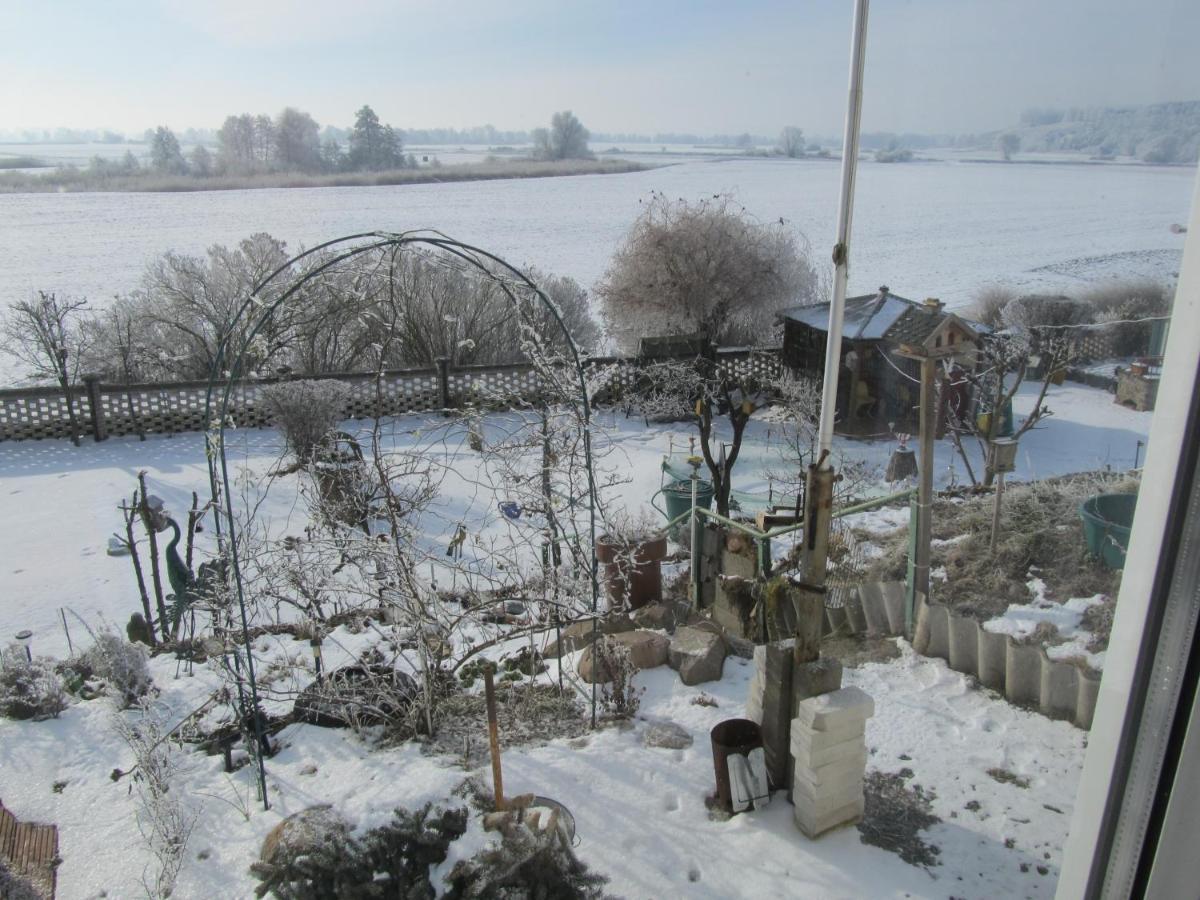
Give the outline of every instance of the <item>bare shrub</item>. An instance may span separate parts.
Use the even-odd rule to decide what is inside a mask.
[[[602,686],[600,702],[604,718],[617,719],[629,719],[637,714],[644,688],[638,688],[633,684],[637,669],[632,660],[630,651],[628,647],[606,635],[602,637],[592,645],[594,657],[593,667],[598,676],[606,676],[609,680]]]
[[[24,647],[15,643],[4,649],[0,661],[0,715],[15,719],[31,719],[38,720],[57,717],[67,707],[67,697],[52,660],[40,657],[29,660]]]
[[[340,382],[323,380],[298,380],[269,385],[263,389],[264,402],[271,414],[273,422],[283,433],[287,447],[300,462],[309,462],[327,445],[344,413],[350,388]]]
[[[181,868],[187,843],[196,818],[185,806],[179,781],[179,756],[172,747],[165,713],[144,702],[139,708],[136,717],[118,713],[115,718],[115,729],[133,753],[136,763],[131,771],[140,801],[137,819],[139,830],[158,862],[157,872],[143,872],[143,885],[151,898],[166,898],[171,896]]]
[[[104,680],[111,693],[126,707],[132,706],[148,693],[152,685],[152,680],[148,669],[145,651],[137,645],[124,640],[111,631],[103,630],[96,634],[94,644],[84,653],[84,662],[96,676]]]
[[[1063,295],[1026,294],[1016,297],[1005,305],[1001,313],[1002,322],[1007,327],[1030,331],[1042,328],[1054,328],[1088,323],[1092,321],[1092,311],[1082,302]]]
[[[977,291],[966,313],[970,319],[994,329],[1002,328],[1004,324],[1002,314],[1005,307],[1017,296],[1015,291],[1005,286],[989,286]]]
[[[730,197],[722,194],[693,203],[654,193],[642,205],[642,210],[597,288],[609,332],[623,352],[634,352],[642,336],[703,332],[719,343],[761,343],[776,332],[775,313],[784,306],[816,302],[821,281],[808,253],[807,241],[784,223],[760,223]]]
[[[1097,323],[1112,323],[1105,330],[1110,337],[1113,354],[1120,357],[1146,354],[1149,349],[1151,323],[1136,320],[1165,316],[1171,312],[1173,294],[1165,284],[1149,280],[1120,282],[1092,288],[1081,295],[1081,301],[1091,309]]]

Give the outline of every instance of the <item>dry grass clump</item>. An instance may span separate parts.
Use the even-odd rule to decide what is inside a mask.
[[[1060,601],[1103,594],[1115,598],[1122,573],[1104,568],[1088,555],[1077,507],[1089,497],[1101,493],[1136,492],[1138,479],[1118,474],[1086,473],[1007,487],[1003,501],[1001,527],[994,557],[989,551],[993,498],[991,494],[962,498],[939,498],[934,504],[932,530],[934,539],[944,541],[966,535],[965,539],[931,548],[931,567],[945,569],[947,579],[933,583],[936,598],[963,614],[970,614],[983,621],[1004,613],[1010,604],[1027,604],[1031,598],[1027,583],[1034,574],[1045,582],[1048,598]],[[887,539],[883,555],[871,560],[865,580],[903,580],[907,564],[907,533],[901,532]]]
[[[586,733],[588,728],[583,709],[570,692],[560,695],[556,686],[499,682],[496,686],[500,743],[504,748],[542,743],[559,738],[574,738]],[[469,768],[484,763],[488,754],[488,736],[485,699],[482,693],[457,693],[444,698],[437,706],[436,734],[424,746],[425,752],[455,756]]]

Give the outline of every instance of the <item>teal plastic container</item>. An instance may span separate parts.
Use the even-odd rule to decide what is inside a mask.
[[[1137,494],[1102,494],[1090,498],[1082,503],[1079,509],[1089,554],[1099,558],[1106,567],[1113,569],[1123,569],[1137,500]]]
[[[662,489],[666,507],[666,515],[669,522],[678,517],[690,512],[692,504],[692,480],[676,480]],[[710,510],[714,494],[712,483],[700,479],[697,484],[696,505]]]

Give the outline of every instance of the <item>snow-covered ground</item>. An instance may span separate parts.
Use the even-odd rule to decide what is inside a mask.
[[[928,870],[910,866],[891,853],[862,844],[855,828],[841,829],[813,843],[796,831],[786,799],[778,793],[769,808],[723,822],[710,820],[703,798],[714,789],[708,731],[719,721],[742,714],[752,668],[743,660],[727,659],[723,681],[689,689],[666,667],[641,673],[637,680],[646,690],[634,729],[607,728],[581,739],[504,753],[504,778],[508,793],[531,791],[560,800],[576,817],[580,858],[610,879],[608,892],[623,897],[796,897],[827,898],[1052,896],[1086,738],[1078,728],[1014,708],[995,695],[977,690],[941,662],[917,657],[903,642],[901,658],[846,670],[846,681],[874,697],[877,715],[867,723],[868,770],[913,772],[909,782],[933,793],[932,812],[943,820],[921,835],[940,850],[939,864]],[[225,775],[220,755],[181,754],[180,790],[195,824],[175,896],[182,898],[249,898],[255,882],[248,870],[266,833],[284,817],[314,804],[330,803],[362,828],[383,823],[394,807],[452,800],[450,794],[468,774],[454,759],[425,756],[412,744],[379,751],[347,731],[294,725],[277,736],[284,749],[267,762],[271,810],[264,812],[254,799],[251,767]],[[5,803],[19,818],[55,822],[60,830],[59,899],[142,896],[141,878],[155,865],[137,830],[138,795],[109,777],[113,769],[129,770],[134,758],[113,732],[114,707],[103,699],[73,705],[57,720],[29,724],[0,720],[0,779]],[[190,678],[167,656],[152,661],[160,708],[171,723],[199,705],[221,680],[201,665]],[[684,726],[695,740],[684,750],[646,748],[640,741],[646,724],[666,719]],[[308,648],[290,641],[272,648],[275,653],[304,654]],[[988,775],[989,768],[1026,780],[1026,787]],[[720,704],[715,708],[692,703],[703,691]]]
[[[1014,708],[936,661],[915,657],[903,642],[901,658],[847,670],[846,680],[874,696],[877,715],[867,726],[871,770],[912,772],[910,781],[933,793],[933,812],[943,820],[923,836],[941,849],[940,864],[928,872],[861,842],[852,828],[810,843],[795,830],[782,797],[767,810],[721,822],[709,820],[703,801],[713,782],[707,731],[720,720],[743,713],[751,667],[731,657],[722,681],[702,686],[719,707],[693,705],[701,690],[685,687],[665,667],[638,676],[646,691],[634,730],[605,729],[579,742],[508,751],[504,760],[509,792],[533,790],[567,804],[577,820],[581,858],[612,879],[607,889],[619,896],[979,897],[1052,895],[1086,738],[1078,728]],[[145,469],[151,490],[178,512],[208,483],[202,436],[190,434],[71,446],[66,440],[0,444],[0,491],[7,513],[0,520],[0,636],[31,627],[35,654],[67,655],[61,607],[77,644],[88,642],[78,619],[120,627],[139,604],[128,559],[105,556],[106,539],[122,523],[116,507]],[[380,752],[346,732],[292,725],[282,733],[283,751],[269,762],[272,810],[264,813],[253,802],[248,769],[226,777],[219,757],[186,754],[182,777],[188,805],[198,816],[176,897],[246,897],[254,885],[247,871],[266,832],[284,816],[315,803],[331,802],[360,825],[378,824],[397,806],[445,799],[467,773],[453,760],[427,757],[410,745]],[[5,805],[22,818],[55,822],[60,828],[59,898],[136,897],[150,857],[135,825],[136,797],[108,777],[113,768],[127,769],[133,758],[113,733],[113,711],[105,699],[72,705],[57,721],[22,724],[0,719],[0,787]],[[1146,439],[1150,416],[1118,406],[1102,391],[1069,384],[1052,390],[1048,401],[1055,414],[1023,439],[1016,478],[1042,477],[1104,466],[1132,466],[1136,441]],[[481,549],[501,546],[508,526],[496,510],[498,496],[478,482],[479,456],[467,448],[462,426],[413,415],[390,423],[387,440],[396,448],[423,448],[442,474],[441,495],[421,523],[419,540],[443,548],[458,521],[468,521]],[[689,433],[684,426],[651,425],[603,412],[603,464],[626,475],[617,500],[633,509],[646,504],[660,484],[659,462],[670,447],[684,453]],[[200,665],[190,677],[167,656],[151,661],[163,716],[176,722],[220,685],[218,674]],[[274,430],[230,432],[231,465],[239,484],[249,484],[276,465],[282,445]],[[779,425],[753,424],[738,469],[737,488],[766,489],[765,466],[778,466]],[[283,479],[267,495],[259,512],[277,536],[299,527],[307,513]],[[645,724],[662,718],[683,724],[696,738],[692,748],[675,751],[642,747],[639,736]],[[366,638],[340,629],[325,641],[328,666],[351,660]],[[883,467],[893,443],[838,440],[838,450]],[[262,659],[307,658],[308,647],[285,637],[262,640],[255,655]],[[964,478],[948,441],[937,446],[937,481]],[[904,525],[907,509],[877,511],[856,524],[879,531]],[[497,414],[485,422],[485,441],[511,428],[511,417]],[[1034,399],[1024,390],[1015,403],[1018,421]],[[1019,777],[1001,782],[987,773],[990,768]],[[286,691],[267,708],[286,706]]]
[[[74,447],[67,441],[0,442],[0,494],[9,513],[0,518],[0,637],[30,627],[40,651],[61,656],[68,650],[58,609],[63,606],[94,624],[103,619],[120,627],[138,604],[128,559],[105,556],[107,537],[124,527],[116,506],[134,490],[138,470],[146,470],[149,487],[175,512],[188,509],[192,490],[205,497],[208,482],[202,435],[186,434],[168,437],[120,438]],[[1138,441],[1146,440],[1152,413],[1132,411],[1118,405],[1103,391],[1069,383],[1050,390],[1047,403],[1055,413],[1022,439],[1013,481],[1112,467],[1117,471],[1133,466]],[[444,434],[442,421],[412,415],[396,420],[387,437],[396,448],[422,448],[444,473],[440,493],[421,526],[429,547],[446,546],[458,522],[468,522],[475,539],[465,545],[468,554],[477,553],[480,566],[487,564],[487,551],[507,539],[507,525],[496,509],[500,497],[476,483],[481,458],[467,447],[462,425]],[[660,460],[669,450],[686,455],[689,433],[686,425],[650,425],[606,411],[598,415],[599,424],[609,429],[603,463],[628,480],[616,490],[616,502],[634,510],[647,505],[661,484]],[[735,476],[736,488],[766,493],[769,484],[763,470],[779,470],[783,445],[778,427],[752,421]],[[229,432],[233,470],[261,476],[275,466],[283,448],[278,433],[268,429]],[[305,513],[287,486],[272,489],[261,511],[277,534],[300,526]],[[837,447],[847,457],[872,464],[882,473],[894,443],[838,440]],[[942,486],[967,479],[950,440],[936,443],[935,482]],[[875,530],[904,525],[908,510],[886,510],[854,523]],[[1016,396],[1013,408],[1018,421],[1029,411],[1035,396],[1031,387]],[[509,421],[498,415],[487,421],[487,435],[500,435]],[[981,470],[978,446],[966,445],[976,472]],[[345,427],[355,431],[365,424],[350,422]]]

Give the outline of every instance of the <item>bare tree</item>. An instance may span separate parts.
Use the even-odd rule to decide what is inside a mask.
[[[998,139],[998,148],[1001,150],[1004,160],[1011,161],[1012,157],[1020,150],[1021,142],[1019,135],[1012,132],[1008,132],[1000,135]]]
[[[803,129],[793,126],[788,126],[782,129],[779,140],[779,148],[781,153],[790,158],[799,158],[804,156],[805,145]]]
[[[776,332],[775,312],[786,306],[816,302],[819,291],[819,276],[810,258],[806,240],[783,221],[767,224],[758,222],[724,193],[693,203],[654,193],[643,204],[643,209],[597,287],[607,328],[623,352],[635,352],[641,336],[702,332],[718,343],[760,343]]]
[[[534,156],[540,159],[554,160],[590,158],[592,155],[588,147],[589,132],[571,111],[562,111],[553,114],[550,129],[536,129],[533,134],[534,146]]]
[[[754,412],[766,404],[766,386],[753,376],[736,376],[705,357],[692,360],[655,363],[642,369],[645,378],[635,404],[646,416],[677,416],[681,412],[697,429],[701,456],[709,472],[718,513],[728,517],[731,505],[733,471],[740,454],[746,428]],[[722,419],[729,428],[729,444],[716,427]]]
[[[7,352],[28,368],[29,378],[55,381],[63,391],[66,400],[71,440],[77,447],[80,442],[80,430],[74,403],[74,385],[78,378],[80,362],[84,352],[86,331],[83,325],[87,301],[83,299],[61,299],[54,293],[39,291],[36,298],[11,304],[3,328]]]

